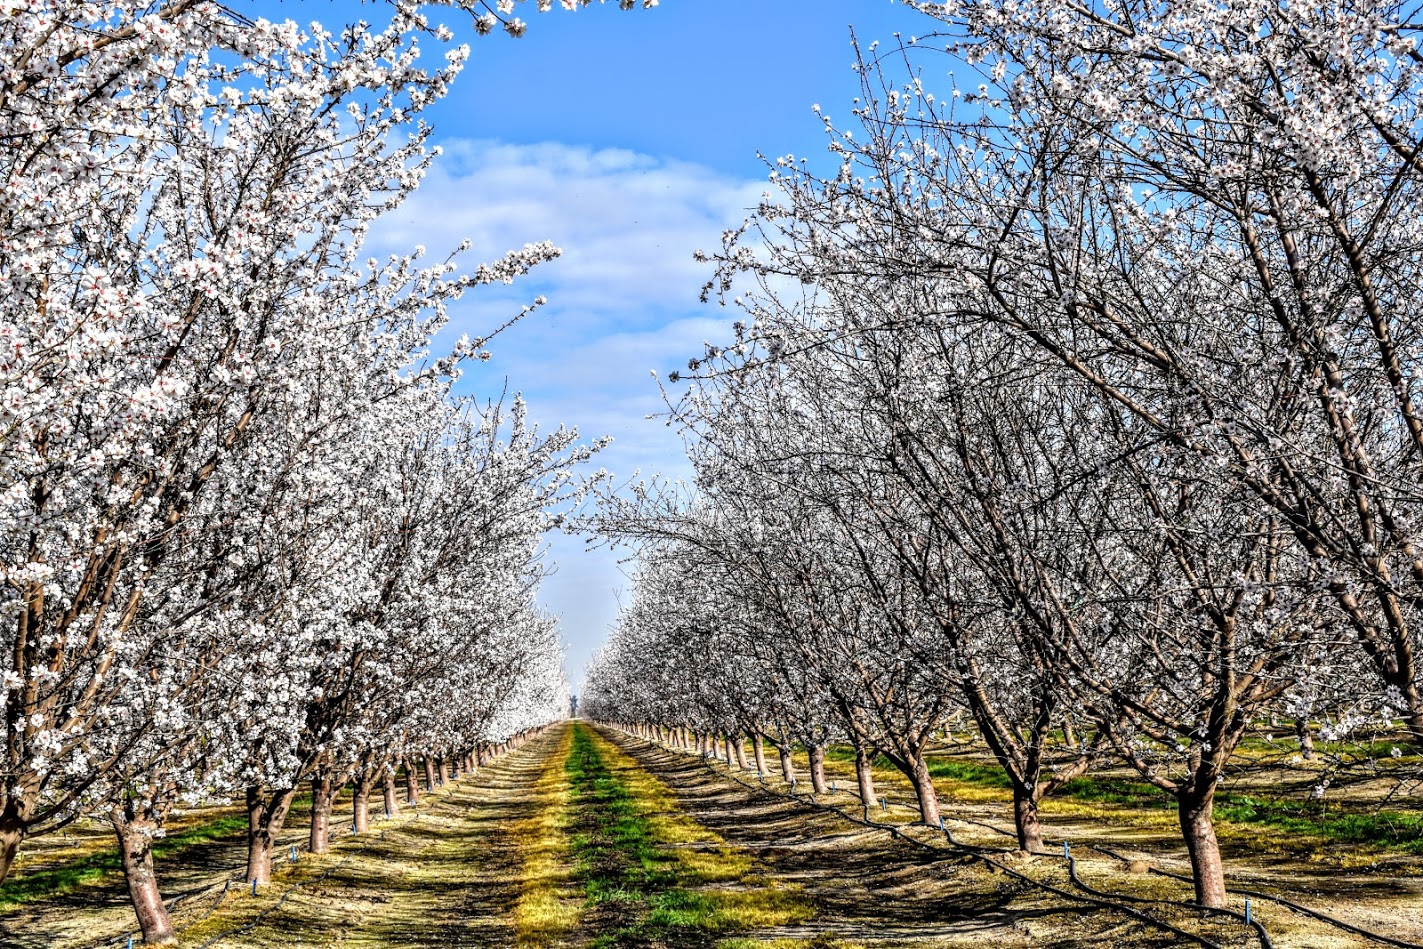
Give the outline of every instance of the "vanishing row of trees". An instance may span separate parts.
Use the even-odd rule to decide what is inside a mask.
[[[491,264],[463,265],[458,253],[429,264],[422,248],[382,260],[361,258],[370,225],[414,190],[435,154],[418,113],[445,93],[469,51],[455,46],[431,69],[421,43],[447,44],[451,32],[426,20],[427,4],[391,3],[389,25],[332,31],[257,20],[204,0],[102,3],[38,0],[0,4],[0,569],[2,762],[0,766],[0,880],[26,839],[92,816],[112,821],[145,940],[172,938],[149,852],[174,808],[244,797],[250,816],[249,879],[268,880],[273,846],[299,786],[312,783],[314,849],[323,849],[333,790],[350,779],[357,789],[356,830],[364,830],[366,792],[405,769],[457,766],[567,710],[555,622],[536,607],[540,536],[578,494],[571,470],[593,452],[570,431],[538,432],[518,401],[483,404],[451,395],[463,361],[482,356],[483,339],[434,349],[450,305],[479,284],[510,281],[559,251],[533,243]],[[477,31],[523,31],[512,4],[469,2]]]
[[[1128,766],[1176,800],[1199,903],[1221,906],[1226,886],[1212,822],[1213,797],[1250,725],[1271,716],[1324,727],[1331,736],[1398,722],[1414,745],[1423,744],[1423,677],[1418,664],[1423,603],[1423,427],[1419,279],[1423,261],[1422,56],[1413,8],[1392,2],[1294,3],[991,2],[920,4],[926,32],[889,51],[863,49],[853,129],[824,122],[840,167],[825,177],[792,155],[774,162],[774,191],[744,227],[727,235],[709,292],[745,311],[730,340],[691,361],[688,391],[668,404],[687,436],[694,485],[646,484],[603,505],[598,528],[638,547],[635,592],[584,693],[589,717],[722,734],[804,744],[815,763],[830,739],[854,744],[869,802],[868,756],[881,752],[914,782],[924,822],[940,818],[923,753],[962,715],[1011,778],[1019,846],[1041,848],[1040,799],[1101,761]],[[948,65],[959,87],[933,88]]]

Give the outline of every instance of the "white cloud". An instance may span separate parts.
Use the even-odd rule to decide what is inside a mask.
[[[565,254],[512,287],[483,288],[457,309],[452,330],[480,336],[542,293],[550,303],[492,343],[493,360],[470,368],[463,386],[470,392],[497,394],[507,376],[511,390],[522,391],[535,418],[547,426],[576,425],[585,437],[612,435],[615,442],[597,462],[623,480],[636,469],[682,476],[687,470],[676,431],[643,416],[664,410],[649,369],[664,375],[700,353],[702,341],[727,339],[729,314],[697,302],[700,289],[712,273],[692,259],[693,250],[719,248],[722,231],[740,224],[767,184],[735,178],[692,163],[665,160],[621,149],[598,150],[555,143],[516,145],[484,141],[445,141],[445,152],[414,197],[375,228],[371,250],[379,255],[425,244],[434,258],[470,238],[472,261],[493,259],[528,242],[551,239]],[[560,571],[546,583],[541,600],[562,618],[574,682],[615,615],[615,590],[623,581],[616,552],[580,553],[580,539],[550,539]]]
[[[434,253],[470,238],[475,259],[490,259],[530,241],[551,240],[565,250],[563,257],[535,282],[551,284],[563,306],[627,313],[632,309],[651,316],[672,307],[692,307],[709,270],[691,259],[695,248],[716,249],[722,231],[741,222],[765,189],[765,183],[734,178],[705,167],[613,149],[598,150],[560,144],[516,145],[457,139],[444,144],[445,150],[414,197],[380,224],[380,243],[396,248],[423,243]]]

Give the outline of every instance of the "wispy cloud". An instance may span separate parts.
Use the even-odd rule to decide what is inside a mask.
[[[703,340],[723,340],[729,335],[726,314],[697,302],[700,289],[711,273],[693,260],[693,250],[718,246],[723,230],[739,225],[765,189],[765,182],[735,178],[696,164],[662,159],[622,149],[593,149],[556,143],[517,145],[488,141],[452,140],[415,197],[379,223],[371,241],[374,252],[393,251],[424,243],[436,255],[471,239],[473,260],[493,259],[525,243],[548,239],[561,246],[565,255],[512,286],[483,289],[456,310],[452,330],[479,336],[542,293],[550,303],[492,344],[493,360],[471,369],[464,384],[469,392],[495,394],[505,385],[524,394],[534,418],[546,425],[575,424],[586,437],[613,436],[614,442],[600,462],[621,479],[638,470],[676,475],[686,472],[679,436],[661,422],[644,419],[664,408],[650,371],[664,375],[700,353]],[[577,678],[616,612],[615,590],[624,582],[614,552],[581,553],[579,539],[556,538],[551,552],[561,567],[542,592],[546,607],[562,615],[571,672]]]

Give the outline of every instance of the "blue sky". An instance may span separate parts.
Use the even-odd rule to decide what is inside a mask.
[[[526,37],[476,36],[459,10],[442,11],[444,21],[473,52],[450,96],[425,114],[446,152],[416,196],[376,230],[373,251],[424,244],[434,256],[470,237],[478,258],[492,258],[527,242],[549,239],[564,249],[564,256],[510,288],[475,295],[456,313],[454,330],[480,334],[541,293],[549,305],[494,343],[492,361],[472,368],[462,385],[474,393],[495,394],[507,383],[529,401],[532,417],[549,427],[575,424],[584,435],[615,438],[600,463],[623,481],[635,471],[685,474],[680,442],[661,422],[644,419],[662,405],[650,371],[664,377],[699,352],[703,340],[724,340],[733,313],[697,301],[709,269],[692,261],[695,248],[715,249],[723,229],[738,225],[768,185],[760,154],[825,156],[825,138],[811,105],[846,120],[857,92],[850,27],[863,43],[926,30],[927,20],[893,0],[664,0],[653,10],[618,11],[616,3],[539,15],[530,2],[517,12],[530,24]],[[546,607],[560,616],[575,688],[590,656],[606,636],[626,580],[616,551],[585,552],[581,538],[550,537],[550,555],[559,567],[540,595]],[[347,0],[264,0],[242,8],[269,17],[326,23],[378,16],[376,8]]]

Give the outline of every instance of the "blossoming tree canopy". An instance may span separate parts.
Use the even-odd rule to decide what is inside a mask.
[[[1416,469],[1423,452],[1418,412],[1416,288],[1420,192],[1418,30],[1406,5],[1355,4],[1306,10],[1283,4],[916,3],[927,29],[892,52],[861,50],[862,93],[850,128],[824,121],[836,168],[825,174],[793,155],[774,161],[771,192],[744,226],[727,232],[707,294],[743,311],[724,342],[693,358],[670,415],[683,429],[696,476],[688,497],[653,486],[605,501],[598,526],[641,551],[637,592],[585,695],[588,714],[714,733],[746,727],[700,690],[659,693],[657,668],[680,641],[695,643],[675,658],[741,701],[746,668],[773,698],[755,705],[750,730],[791,735],[812,750],[826,735],[871,745],[911,773],[918,736],[964,713],[1007,773],[1020,845],[1034,849],[1037,799],[1101,759],[1122,762],[1175,800],[1200,904],[1222,906],[1225,876],[1211,816],[1214,795],[1246,732],[1261,715],[1326,719],[1331,735],[1401,721],[1416,742],[1423,736]],[[727,596],[716,634],[665,615],[688,577],[714,577]],[[954,73],[938,86],[927,78],[948,52]],[[717,661],[694,660],[715,640]]]
[[[0,4],[0,282],[0,388],[4,607],[11,629],[0,699],[7,726],[0,806],[0,878],[25,838],[94,814],[113,821],[145,936],[169,936],[148,850],[172,807],[245,793],[253,810],[253,875],[262,879],[294,785],[320,767],[357,768],[373,778],[406,753],[450,755],[514,728],[558,703],[557,638],[531,601],[540,574],[535,540],[559,507],[578,498],[571,470],[592,454],[569,429],[543,435],[525,421],[522,404],[478,406],[450,395],[462,361],[481,354],[485,340],[461,340],[435,352],[451,304],[479,285],[510,282],[560,251],[537,241],[492,262],[465,263],[466,245],[431,263],[422,247],[381,261],[361,255],[371,222],[412,193],[437,154],[419,112],[447,92],[470,51],[456,45],[433,67],[422,46],[453,39],[427,16],[438,4],[391,4],[385,26],[271,23],[207,1],[159,4],[38,2]],[[514,3],[467,3],[478,30],[524,31]],[[466,695],[456,711],[441,696]]]

